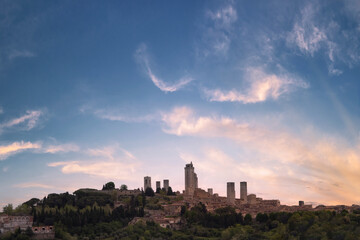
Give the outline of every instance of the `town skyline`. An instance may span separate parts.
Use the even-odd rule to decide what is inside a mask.
[[[71,192],[81,188],[100,188],[102,184],[112,181],[118,186],[125,183],[131,190],[142,186],[143,176],[150,176],[154,179],[169,179],[172,190],[181,190],[183,186],[183,166],[191,161],[196,167],[200,188],[211,188],[222,196],[226,196],[226,183],[246,181],[251,192],[266,199],[276,198],[289,205],[297,204],[300,199],[317,205],[360,204],[360,83],[357,78],[360,74],[360,4],[355,0],[333,1],[290,1],[278,0],[269,2],[227,1],[118,2],[72,1],[51,2],[43,0],[31,2],[5,0],[0,3],[0,110],[0,208],[11,202],[16,206],[32,197],[42,198],[49,193]]]

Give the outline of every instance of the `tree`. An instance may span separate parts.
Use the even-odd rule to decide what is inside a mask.
[[[169,196],[174,195],[176,194],[173,192],[171,187],[168,187],[167,195]]]
[[[26,235],[30,237],[34,235],[33,230],[32,232],[32,228],[28,227],[27,228],[25,232]]]
[[[155,195],[155,194],[152,188],[148,187],[149,188],[146,188],[145,192],[145,196],[150,196],[151,197]]]
[[[104,185],[103,186],[102,190],[114,190],[115,189],[115,185],[114,182],[109,182]]]
[[[267,221],[268,219],[268,215],[265,213],[258,213],[256,217],[256,221],[262,223],[268,222]]]
[[[128,190],[128,189],[127,185],[123,184],[122,184],[120,188],[120,190]]]
[[[33,198],[29,200],[23,203],[23,204],[27,205],[31,207],[39,203],[40,201],[41,200],[37,198]]]
[[[3,207],[3,213],[10,215],[13,213],[14,209],[13,210],[13,205],[11,204],[9,204]]]
[[[244,218],[244,222],[246,226],[247,225],[251,224],[252,220],[252,216],[250,214],[246,214]]]

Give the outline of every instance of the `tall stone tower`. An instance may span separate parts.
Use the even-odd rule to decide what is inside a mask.
[[[227,202],[230,204],[234,205],[235,203],[235,183],[233,182],[227,182]]]
[[[145,176],[144,179],[144,190],[145,192],[147,188],[151,188],[151,177],[147,176]]]
[[[185,195],[193,196],[194,192],[197,187],[197,176],[195,172],[194,173],[194,168],[192,162],[190,164],[186,164],[185,168]]]
[[[247,202],[247,182],[240,182],[240,199],[244,201],[246,204]]]
[[[164,179],[163,182],[163,186],[165,189],[167,193],[169,186],[169,180],[168,179]]]
[[[159,187],[161,190],[161,182],[160,181],[156,181],[156,187],[155,192]]]

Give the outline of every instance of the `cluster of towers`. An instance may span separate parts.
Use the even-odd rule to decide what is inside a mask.
[[[185,195],[189,196],[193,196],[195,191],[198,187],[198,178],[196,172],[195,174],[193,163],[192,165],[192,161],[190,164],[186,164],[185,168]],[[230,204],[235,204],[236,193],[235,190],[235,182],[227,182],[227,202]],[[248,201],[247,188],[247,182],[240,182],[240,199],[243,203],[247,203]],[[151,188],[151,177],[145,175],[144,180],[144,192],[147,188]],[[169,188],[169,180],[164,178],[163,183],[163,187],[167,192]],[[156,190],[161,188],[161,183],[160,181],[156,181]],[[208,192],[211,195],[213,195],[213,189],[209,187]],[[250,194],[249,197],[251,197]]]
[[[145,176],[144,179],[144,191],[148,188],[152,188],[151,181],[151,177],[149,176]],[[163,187],[167,192],[169,188],[169,181],[168,179],[164,179],[163,182]],[[161,190],[161,183],[160,181],[156,181],[156,187],[155,191],[156,190],[160,188]]]
[[[236,197],[235,190],[235,183],[233,182],[227,182],[227,199],[229,204],[235,204],[235,195]],[[240,182],[240,198],[245,204],[247,201],[247,182]]]
[[[192,161],[190,164],[186,164],[185,168],[185,195],[189,196],[193,196],[194,195],[194,191],[198,188],[198,180],[196,172],[195,174],[193,163],[192,165]],[[228,182],[227,185],[227,200],[229,204],[235,204],[235,199],[236,195],[235,190],[235,183],[233,182]],[[240,198],[242,202],[247,203],[247,182],[240,182]],[[213,195],[213,189],[209,187],[208,192],[211,195]]]

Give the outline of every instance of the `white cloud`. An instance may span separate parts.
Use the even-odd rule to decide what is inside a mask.
[[[69,152],[76,152],[80,151],[80,149],[78,145],[71,143],[67,143],[69,144],[52,145],[48,145],[50,146],[45,147],[44,152],[47,153],[55,153],[64,152],[62,153]]]
[[[217,101],[221,102],[228,101],[232,102],[253,103],[262,102],[267,100],[272,99],[276,100],[282,95],[290,92],[296,88],[307,88],[309,84],[300,79],[293,77],[286,73],[281,75],[269,74],[265,73],[263,69],[259,68],[248,68],[246,77],[249,84],[248,90],[241,92],[234,89],[229,91],[224,91],[219,89],[211,90],[206,89],[204,92],[210,101]]]
[[[289,46],[294,46],[303,54],[314,57],[316,53],[322,54],[326,57],[328,66],[328,73],[331,75],[338,75],[342,74],[342,71],[334,66],[344,63],[351,67],[360,61],[360,53],[358,30],[347,26],[346,28],[334,20],[337,16],[325,14],[319,14],[324,11],[323,6],[315,3],[310,3],[305,6],[300,13],[300,17],[296,20],[292,29],[287,35],[286,39]],[[346,19],[350,22],[354,21],[352,14],[346,14],[347,12],[355,12],[352,10],[349,11],[349,5],[350,1],[345,1],[345,11],[338,11],[341,13],[340,17]],[[354,5],[350,5],[352,9],[356,9]]]
[[[22,151],[34,149],[39,149],[41,148],[41,144],[39,143],[34,143],[21,141],[19,142],[14,142],[8,145],[4,145],[0,146],[0,160],[4,160],[10,156],[13,155]]]
[[[182,136],[190,136],[206,138],[223,138],[233,140],[242,149],[249,151],[255,160],[252,164],[262,163],[262,166],[267,166],[266,162],[272,163],[268,166],[281,166],[282,169],[288,169],[287,174],[282,174],[282,171],[277,172],[270,167],[268,171],[273,171],[275,175],[272,180],[278,184],[287,181],[292,184],[296,184],[296,189],[304,189],[307,185],[313,194],[318,194],[320,200],[329,203],[343,203],[350,204],[356,202],[360,202],[360,188],[357,183],[360,181],[360,147],[354,147],[349,145],[337,138],[313,133],[307,133],[303,137],[299,137],[285,130],[276,130],[275,126],[269,127],[261,127],[255,124],[247,123],[242,123],[227,117],[220,117],[196,116],[192,110],[186,107],[176,108],[171,112],[163,114],[163,121],[165,125],[164,131],[167,133]],[[222,157],[218,157],[224,161],[217,165],[232,163],[229,159]],[[263,172],[265,177],[268,173],[265,168]],[[290,173],[296,170],[296,174]],[[233,164],[233,168],[237,167]]]
[[[220,8],[216,11],[207,11],[206,16],[209,20],[209,26],[206,27],[203,34],[200,48],[199,52],[203,58],[211,55],[225,56],[228,52],[232,39],[232,31],[233,25],[237,19],[237,12],[235,8],[232,4],[230,4]]]
[[[26,183],[22,183],[14,185],[14,187],[19,188],[39,188],[50,189],[54,189],[55,187],[53,186],[41,183],[31,182],[24,182]]]
[[[135,57],[144,68],[146,73],[148,76],[152,81],[161,91],[168,92],[174,92],[182,88],[193,80],[194,79],[189,76],[185,76],[180,79],[176,82],[171,84],[163,81],[154,74],[150,66],[149,59],[149,57],[147,53],[147,48],[145,44],[141,44],[139,48],[136,50]]]
[[[0,132],[5,129],[20,125],[25,127],[26,130],[30,130],[37,126],[38,122],[39,124],[39,119],[44,113],[40,110],[34,110],[32,111],[28,110],[27,112],[26,110],[26,114],[18,118],[15,118],[3,123],[0,123]]]
[[[115,145],[101,148],[88,149],[85,153],[89,156],[87,160],[69,161],[55,162],[47,164],[50,167],[61,167],[61,172],[65,174],[71,174],[80,173],[102,178],[108,179],[121,180],[126,180],[130,181],[135,180],[139,177],[135,173],[135,169],[139,167],[142,164],[131,153]]]
[[[310,54],[311,56],[321,48],[322,44],[327,43],[328,39],[324,29],[320,29],[320,27],[315,25],[315,21],[314,21],[316,9],[315,5],[308,4],[301,12],[301,18],[297,22],[296,21],[292,30],[288,35],[287,39],[290,44],[295,44],[300,50],[302,52],[306,54]]]
[[[21,57],[26,58],[34,57],[35,55],[34,53],[27,50],[12,50],[9,55],[8,57],[10,60],[14,60],[13,59]]]
[[[149,122],[154,120],[158,118],[158,115],[156,114],[150,114],[142,116],[129,116],[119,113],[115,111],[107,110],[103,109],[99,109],[94,111],[94,114],[100,118],[112,121],[132,122]]]

